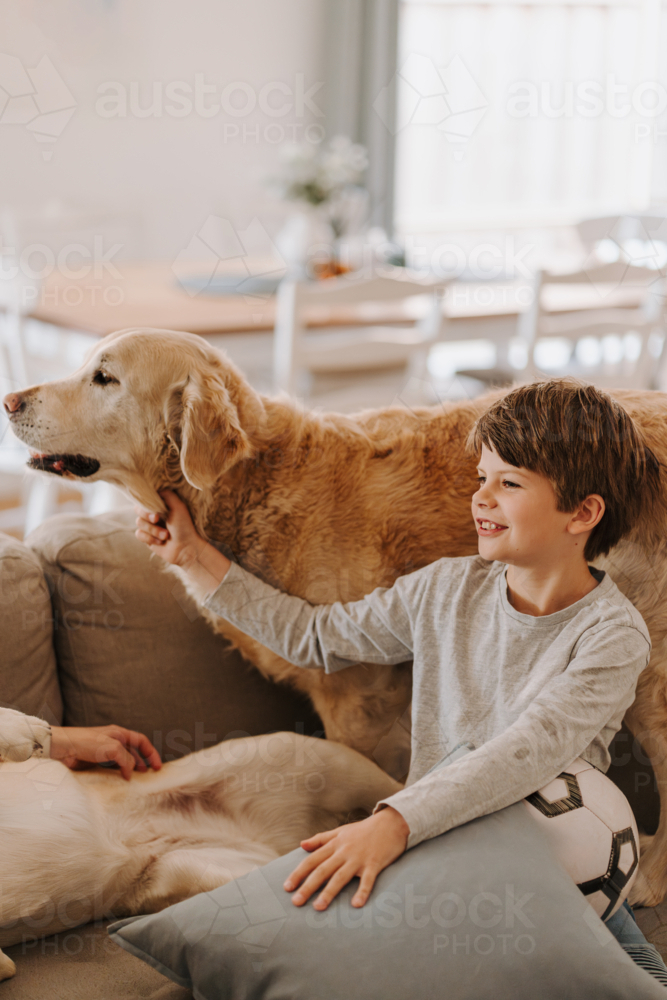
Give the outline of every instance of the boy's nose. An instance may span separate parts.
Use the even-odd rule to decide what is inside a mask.
[[[491,508],[495,507],[496,503],[491,492],[482,487],[473,495],[473,501],[477,507]]]

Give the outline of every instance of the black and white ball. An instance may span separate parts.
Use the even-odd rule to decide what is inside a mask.
[[[566,770],[543,788],[527,797],[524,801],[530,813],[543,830],[559,860],[600,917],[605,921],[620,907],[630,891],[637,873],[639,857],[639,838],[635,820],[628,799],[606,775],[578,757]]]

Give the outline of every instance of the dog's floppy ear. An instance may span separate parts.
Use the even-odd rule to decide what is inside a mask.
[[[180,432],[180,465],[186,480],[197,489],[211,487],[224,472],[237,462],[248,456],[252,450],[249,439],[240,424],[238,412],[222,379],[216,372],[198,372],[190,376],[182,392],[182,412]]]

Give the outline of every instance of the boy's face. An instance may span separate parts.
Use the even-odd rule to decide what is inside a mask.
[[[572,513],[557,511],[555,490],[549,480],[541,474],[509,465],[495,451],[483,446],[478,467],[479,487],[472,499],[472,512],[478,535],[480,556],[518,566],[535,566],[555,557],[572,544],[573,537],[567,528],[573,517]]]

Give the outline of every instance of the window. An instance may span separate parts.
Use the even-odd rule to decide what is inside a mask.
[[[661,137],[660,120],[667,108],[667,83],[658,78],[660,7],[658,0],[611,0],[559,2],[454,2],[450,0],[400,0],[398,114],[396,126],[396,233],[437,237],[452,230],[534,228],[569,224],[585,217],[645,208],[650,202],[652,159],[659,143],[667,144],[667,133]]]

